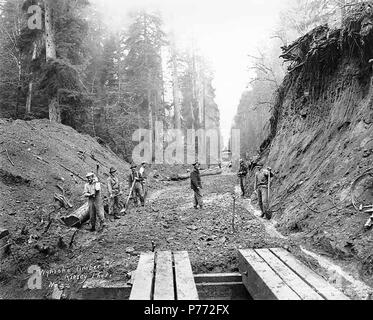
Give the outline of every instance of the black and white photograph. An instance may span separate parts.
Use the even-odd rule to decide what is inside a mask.
[[[238,304],[243,311],[258,301],[278,300],[283,301],[315,300],[373,301],[373,1],[339,0],[0,0],[0,302],[23,301],[122,301],[124,309],[136,305],[135,317],[148,319],[244,318],[238,315]]]

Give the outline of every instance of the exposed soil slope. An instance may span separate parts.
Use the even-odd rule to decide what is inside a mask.
[[[32,122],[0,120],[0,217],[0,226],[9,230],[12,236],[12,249],[13,255],[18,265],[11,264],[13,269],[24,270],[34,262],[41,263],[46,256],[54,254],[61,247],[68,245],[74,231],[63,226],[57,219],[80,207],[85,201],[82,196],[86,172],[92,171],[96,173],[99,164],[98,175],[101,181],[105,182],[111,165],[117,168],[123,182],[130,167],[106,147],[102,146],[92,137],[80,134],[71,128],[63,125],[53,124],[46,120],[36,120]],[[65,209],[54,198],[55,194],[62,195],[63,191],[66,198],[71,204],[73,208]],[[40,248],[45,248],[45,254],[40,253]],[[104,194],[106,187],[104,182]]]
[[[316,29],[289,49],[287,55],[296,48],[306,49],[302,63],[294,58],[298,65],[290,71],[279,91],[277,102],[274,110],[270,138],[265,142],[268,146],[263,155],[267,163],[278,173],[274,183],[274,198],[272,202],[274,217],[279,223],[279,230],[285,234],[296,234],[310,246],[322,253],[338,260],[353,272],[372,285],[373,281],[373,230],[365,231],[363,227],[369,215],[354,208],[351,202],[351,186],[354,180],[373,166],[373,87],[371,83],[371,66],[368,62],[373,56],[373,29],[365,30],[362,17],[344,29],[332,31],[326,28]],[[358,200],[365,205],[373,203],[373,178],[368,176],[363,196]]]

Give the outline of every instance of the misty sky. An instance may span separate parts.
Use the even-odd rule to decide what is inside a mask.
[[[125,25],[128,18],[127,13],[133,10],[144,8],[160,11],[165,24],[165,31],[174,31],[179,40],[194,39],[202,54],[210,61],[215,72],[214,86],[216,90],[216,101],[221,111],[221,127],[225,141],[229,135],[230,128],[242,93],[247,86],[250,75],[247,71],[250,61],[247,55],[256,53],[258,47],[266,46],[278,21],[279,12],[289,0],[231,0],[227,1],[213,0],[91,0],[92,3],[96,3],[104,12],[106,19],[115,29],[120,25]]]

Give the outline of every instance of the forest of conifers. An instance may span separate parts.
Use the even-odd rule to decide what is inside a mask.
[[[162,122],[165,128],[219,128],[219,110],[214,100],[213,71],[203,57],[193,50],[181,50],[176,48],[173,34],[164,33],[162,18],[157,13],[135,12],[127,16],[120,31],[113,31],[104,22],[99,10],[87,0],[6,0],[0,2],[0,117],[19,119],[45,118],[71,126],[80,132],[98,137],[126,160],[130,161],[130,154],[133,148],[132,135],[137,128],[153,129],[156,120]],[[41,9],[42,22],[38,28],[37,7]]]
[[[123,18],[123,27],[112,30],[93,0],[0,0],[0,117],[18,119],[47,118],[70,126],[79,131],[99,138],[128,162],[134,145],[132,135],[137,128],[153,129],[156,121],[162,122],[165,128],[197,129],[202,128],[220,129],[220,116],[213,85],[214,69],[192,44],[189,49],[181,49],[177,44],[177,36],[166,31],[160,14],[147,11],[135,11]],[[333,25],[340,23],[346,10],[353,4],[360,2],[356,0],[290,0],[287,9],[279,13],[278,26],[269,40],[254,53],[248,53],[248,90],[243,92],[233,127],[241,130],[241,146],[242,156],[255,154],[267,134],[268,123],[276,92],[286,72],[286,66],[280,58],[281,48],[319,25],[326,23]],[[41,8],[41,22],[39,28],[30,28],[29,24],[36,12],[33,6]],[[242,34],[242,41],[251,41]]]

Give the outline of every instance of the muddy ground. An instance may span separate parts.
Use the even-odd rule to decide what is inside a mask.
[[[64,270],[59,274],[46,275],[43,285],[46,289],[42,298],[50,298],[53,290],[46,287],[55,282],[72,288],[64,290],[67,298],[85,282],[81,279],[66,278],[66,274],[72,275],[89,274],[91,279],[113,282],[130,282],[132,272],[136,270],[140,252],[152,250],[153,242],[156,250],[188,250],[194,274],[213,273],[238,272],[237,249],[244,248],[261,248],[282,247],[291,251],[310,267],[316,270],[321,268],[317,262],[301,253],[300,248],[301,241],[283,236],[275,229],[275,223],[259,218],[256,203],[240,197],[237,188],[237,177],[232,173],[226,171],[223,175],[203,178],[205,207],[203,210],[194,210],[189,181],[179,182],[155,182],[150,190],[146,208],[137,208],[133,206],[129,213],[116,221],[110,221],[107,228],[101,233],[88,231],[90,225],[85,225],[75,234],[73,246],[61,249],[49,256],[34,252],[29,257],[18,262],[8,264],[8,269],[2,271],[2,298],[36,298],[35,293],[27,289],[28,276],[24,273],[30,265],[37,264],[44,270]],[[234,190],[236,196],[235,215],[233,224],[233,198]],[[80,271],[87,266],[94,267],[96,271]]]
[[[171,250],[176,251],[185,250],[189,252],[190,258],[194,273],[205,273],[238,272],[237,254],[236,250],[240,248],[289,247],[289,241],[268,233],[260,219],[245,209],[243,201],[238,199],[235,208],[234,231],[233,227],[233,194],[237,180],[236,175],[226,174],[221,176],[207,177],[203,179],[204,189],[205,206],[203,210],[194,210],[193,205],[193,197],[189,181],[179,182],[159,182],[150,191],[146,208],[132,208],[129,213],[117,221],[110,221],[107,228],[101,233],[88,231],[90,225],[85,225],[76,233],[72,247],[61,249],[49,256],[38,253],[30,255],[29,259],[23,260],[16,265],[12,264],[12,270],[3,270],[2,289],[4,295],[8,298],[30,296],[31,292],[22,290],[27,281],[20,272],[34,263],[46,270],[74,269],[85,266],[99,266],[105,273],[106,280],[115,281],[126,281],[130,279],[130,275],[136,268],[140,252],[152,250],[152,243],[155,243],[155,250]],[[64,273],[59,276],[53,276],[53,282],[67,283]]]
[[[255,198],[242,199],[239,195],[237,173],[225,168],[223,175],[203,177],[205,208],[197,211],[193,207],[193,196],[189,180],[176,182],[161,181],[164,177],[186,172],[186,166],[175,166],[155,167],[150,170],[150,176],[158,172],[159,179],[150,178],[149,195],[146,208],[133,208],[118,221],[111,221],[102,233],[90,233],[88,224],[79,229],[67,228],[59,219],[80,207],[85,201],[81,196],[84,184],[82,179],[87,171],[94,171],[99,163],[98,177],[104,183],[110,166],[116,167],[124,187],[124,194],[128,193],[126,178],[129,166],[108,149],[98,144],[96,140],[88,136],[83,136],[68,127],[43,120],[11,122],[0,120],[1,165],[0,170],[0,227],[8,229],[10,233],[11,251],[0,262],[0,299],[17,299],[51,298],[54,284],[67,287],[65,291],[66,297],[72,297],[73,292],[92,279],[115,283],[119,282],[126,283],[130,282],[141,252],[154,250],[188,250],[194,273],[238,272],[237,248],[261,248],[282,247],[289,250],[310,267],[338,286],[339,266],[344,267],[350,280],[360,279],[372,286],[370,277],[361,277],[356,259],[343,256],[329,256],[332,270],[318,257],[305,254],[305,249],[322,254],[329,254],[322,248],[315,248],[314,234],[307,230],[290,233],[284,231],[277,213],[272,221],[260,219]],[[39,266],[43,272],[43,291],[39,292],[29,290],[30,281],[29,266]],[[352,286],[343,282],[341,290],[354,299],[366,299],[371,291],[359,283]],[[66,197],[72,204],[73,208],[64,208],[59,202],[54,200],[54,195],[63,193],[58,186],[63,187]],[[318,231],[322,232],[324,215],[315,216],[315,223]],[[307,213],[307,208],[299,208],[298,213],[301,217]],[[238,198],[233,209],[233,194]],[[276,213],[276,198],[271,205]],[[233,229],[233,211],[235,212]]]

